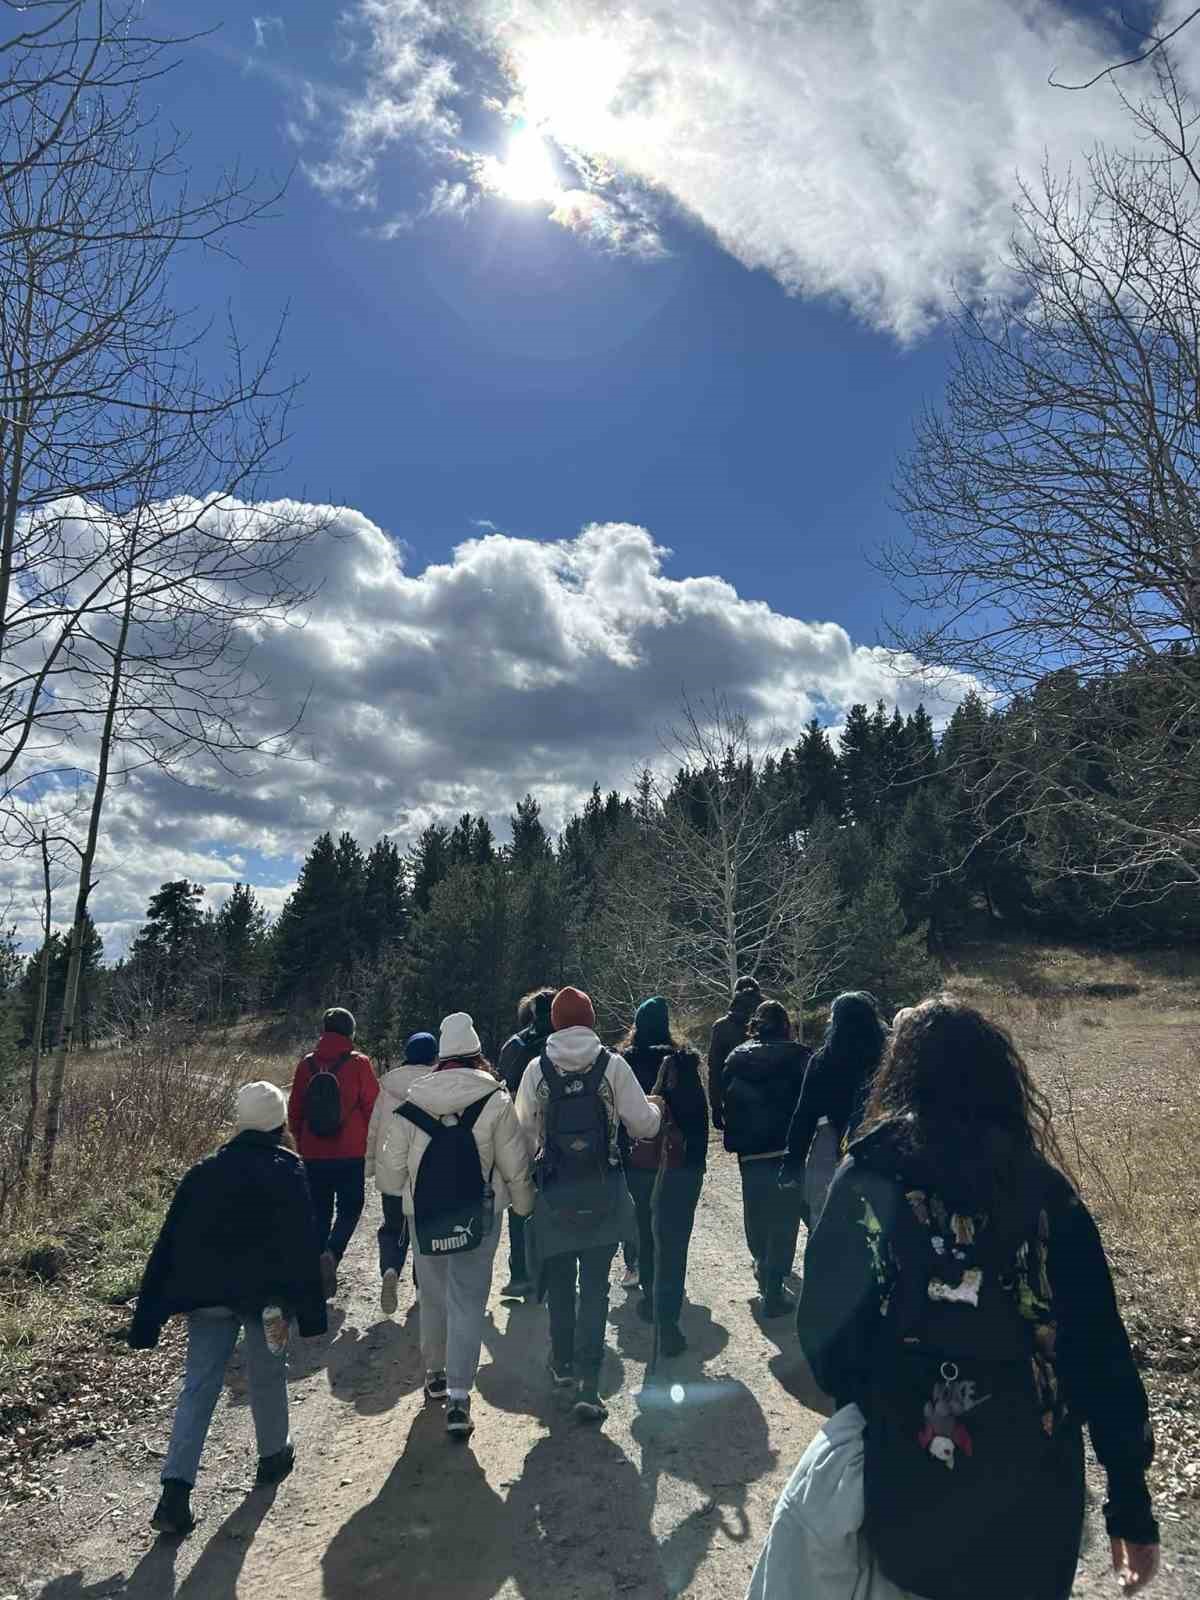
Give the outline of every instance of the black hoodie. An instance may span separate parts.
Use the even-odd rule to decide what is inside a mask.
[[[914,1187],[939,1196],[950,1210],[974,1211],[988,1198],[979,1191],[980,1163],[963,1160],[963,1152],[912,1151],[896,1125],[885,1125],[855,1142],[836,1176],[819,1224],[808,1242],[797,1324],[801,1342],[818,1384],[842,1404],[853,1401],[867,1409],[879,1338],[884,1335],[883,1298],[878,1262],[891,1260],[888,1237],[906,1190]],[[1039,1184],[1049,1228],[1047,1263],[1057,1335],[1055,1366],[1072,1417],[1089,1428],[1095,1452],[1108,1475],[1109,1497],[1105,1509],[1109,1535],[1144,1544],[1158,1541],[1144,1474],[1154,1454],[1147,1401],[1120,1315],[1103,1246],[1091,1215],[1066,1178],[1037,1157],[1013,1157],[1014,1187]],[[867,1202],[881,1226],[882,1239],[866,1225]],[[1075,1489],[1082,1506],[1082,1455]],[[1066,1528],[1064,1539],[1079,1536]]]

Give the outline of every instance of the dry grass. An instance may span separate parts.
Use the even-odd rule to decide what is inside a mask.
[[[293,1054],[253,1052],[247,1039],[221,1036],[190,1040],[165,1029],[143,1035],[132,1045],[77,1056],[68,1079],[53,1187],[45,1202],[31,1186],[9,1198],[0,1239],[0,1382],[60,1335],[64,1326],[85,1319],[97,1301],[117,1305],[133,1297],[173,1186],[187,1166],[231,1135],[233,1096],[239,1084],[258,1077],[286,1085],[295,1066]]]
[[[1009,1027],[1052,1103],[1059,1140],[1124,1277],[1137,1279],[1137,1298],[1151,1301],[1161,1314],[1182,1324],[1200,1317],[1200,1129],[1200,955],[1193,951],[1117,955],[1071,949],[1010,945],[992,953],[967,952],[948,975],[951,987]]]

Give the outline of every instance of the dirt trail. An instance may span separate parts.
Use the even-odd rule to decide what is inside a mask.
[[[405,1284],[396,1320],[381,1317],[374,1252],[377,1202],[369,1207],[342,1272],[342,1289],[326,1339],[301,1342],[290,1360],[297,1471],[275,1492],[251,1492],[253,1441],[243,1374],[236,1368],[214,1420],[195,1501],[205,1520],[188,1541],[153,1541],[146,1524],[156,1495],[164,1422],[131,1418],[128,1434],[63,1461],[57,1507],[0,1526],[0,1600],[98,1600],[105,1595],[140,1600],[396,1600],[659,1600],[678,1595],[735,1600],[743,1594],[778,1492],[821,1421],[789,1319],[762,1325],[754,1315],[735,1167],[719,1155],[710,1169],[692,1249],[684,1327],[692,1348],[664,1371],[674,1385],[653,1405],[637,1403],[651,1338],[624,1292],[614,1287],[603,1388],[610,1396],[610,1421],[598,1432],[561,1414],[547,1395],[545,1309],[493,1299],[475,1405],[477,1431],[467,1447],[447,1443],[440,1408],[424,1407],[417,1323]],[[1200,1569],[1191,1553],[1177,1553],[1158,1592],[1166,1600],[1200,1592]],[[1103,1540],[1094,1537],[1076,1594],[1113,1593]]]

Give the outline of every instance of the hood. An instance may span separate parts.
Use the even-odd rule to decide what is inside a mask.
[[[380,1090],[396,1101],[406,1099],[413,1083],[430,1074],[431,1069],[429,1064],[413,1063],[394,1067],[384,1073],[380,1080]]]
[[[479,1099],[501,1087],[491,1074],[477,1069],[460,1067],[427,1074],[413,1082],[408,1092],[408,1098],[420,1108],[435,1116],[462,1111]]]
[[[356,1053],[353,1040],[338,1032],[323,1032],[313,1052],[322,1063],[332,1063],[348,1052]]]
[[[600,1039],[593,1029],[579,1025],[551,1033],[547,1039],[545,1051],[553,1065],[562,1071],[584,1073],[592,1067],[602,1046]]]
[[[777,1040],[768,1042],[749,1041],[735,1048],[726,1058],[725,1071],[751,1080],[770,1076],[794,1066],[803,1066],[809,1056],[806,1048],[794,1040]]]

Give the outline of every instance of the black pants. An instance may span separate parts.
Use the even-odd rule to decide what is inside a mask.
[[[626,1172],[638,1219],[640,1281],[643,1295],[653,1306],[656,1322],[674,1325],[679,1320],[683,1302],[690,1240],[704,1175],[703,1171],[677,1170],[663,1173],[656,1206],[652,1203],[658,1173],[632,1168]],[[657,1222],[657,1245],[653,1234]]]
[[[552,1358],[556,1368],[572,1367],[576,1376],[585,1381],[597,1381],[603,1358],[609,1299],[609,1282],[612,1263],[618,1246],[614,1243],[554,1256],[545,1262],[543,1269],[549,1307]],[[578,1281],[578,1305],[575,1297]]]
[[[383,1194],[382,1199],[383,1221],[377,1233],[380,1272],[381,1276],[390,1269],[401,1273],[408,1255],[410,1232],[408,1220],[404,1212],[402,1196],[393,1194]]]
[[[528,1275],[525,1232],[527,1219],[510,1209],[508,1213],[509,1241],[509,1275],[511,1280],[527,1281]]]
[[[803,1190],[799,1187],[781,1188],[778,1181],[780,1161],[775,1158],[743,1160],[740,1165],[746,1241],[764,1279],[763,1287],[776,1287],[793,1268],[797,1245]]]
[[[329,1250],[337,1261],[341,1260],[362,1214],[365,1201],[365,1163],[362,1158],[308,1160],[305,1164],[315,1215],[320,1250]]]

